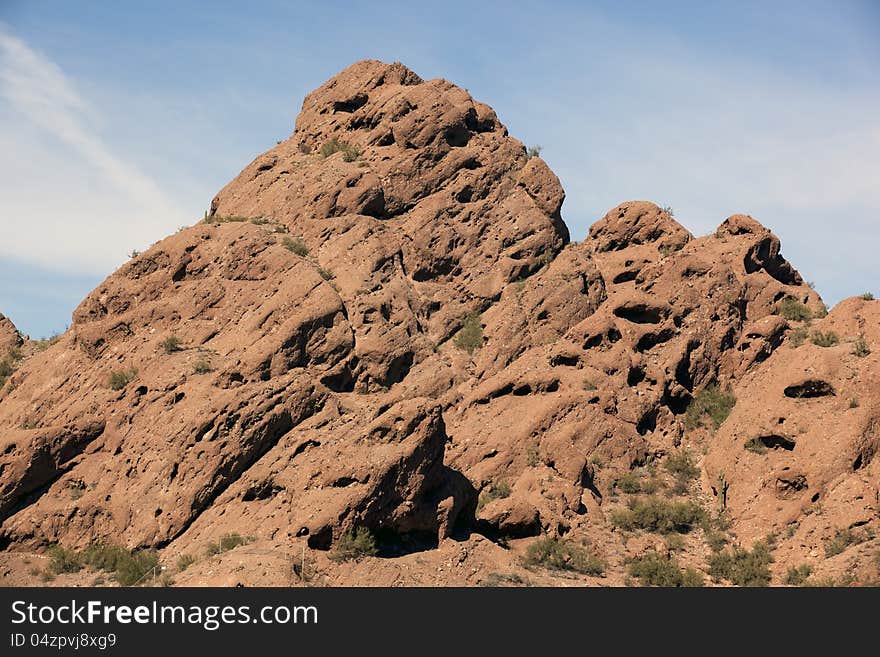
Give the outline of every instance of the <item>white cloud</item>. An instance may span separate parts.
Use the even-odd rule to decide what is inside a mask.
[[[62,269],[101,271],[120,263],[127,251],[141,247],[179,226],[185,217],[163,193],[157,184],[131,161],[113,151],[102,138],[97,126],[100,118],[57,64],[29,47],[0,22],[0,95],[4,102],[0,109],[0,140],[5,156],[0,165],[0,223],[3,233],[0,254]]]

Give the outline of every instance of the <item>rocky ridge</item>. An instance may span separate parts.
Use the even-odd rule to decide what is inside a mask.
[[[641,579],[632,563],[651,554],[707,574],[706,582],[738,583],[717,564],[734,546],[771,545],[768,575],[783,584],[789,568],[808,565],[813,577],[861,583],[877,580],[880,418],[877,301],[854,296],[827,313],[821,299],[781,255],[779,239],[750,216],[732,215],[711,235],[695,238],[666,210],[646,201],[623,202],[594,224],[584,242],[572,243],[560,213],[565,194],[554,172],[509,134],[493,110],[446,80],[425,81],[402,65],[365,61],[353,65],[307,96],[291,137],[258,157],[216,195],[205,220],[159,242],[112,274],[74,311],[72,327],[51,344],[28,343],[0,317],[0,352],[8,353],[9,378],[0,395],[0,532],[8,581],[28,581],[22,559],[39,559],[52,543],[79,550],[97,542],[156,549],[169,567],[183,555],[200,555],[224,536],[247,535],[249,544],[205,556],[174,577],[178,583],[476,584],[481,583],[618,584]],[[701,508],[702,517],[668,531],[627,520],[627,509],[688,502]],[[339,546],[364,527],[377,539],[379,554],[338,563]],[[535,559],[534,544],[549,538],[553,546],[576,546],[555,565]],[[603,569],[573,568],[582,549],[604,563]]]

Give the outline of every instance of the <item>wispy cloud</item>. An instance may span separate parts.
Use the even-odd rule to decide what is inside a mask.
[[[17,149],[0,172],[7,181],[0,197],[0,220],[4,225],[4,243],[0,247],[6,254],[46,264],[82,266],[85,262],[105,268],[128,248],[141,245],[148,235],[159,236],[155,228],[179,225],[182,214],[164,194],[154,180],[108,145],[98,130],[100,116],[78,92],[74,83],[55,62],[31,48],[0,21],[0,95],[7,107],[0,114],[4,120],[0,132],[0,141]],[[70,241],[63,242],[65,250],[55,254],[46,244],[47,228],[55,238],[69,237],[74,244],[81,240],[83,231],[91,233],[92,249],[69,251]],[[17,176],[26,186],[14,186],[8,181],[17,177],[12,169],[33,167],[35,157],[41,162],[42,176]],[[89,216],[85,223],[64,221],[79,214]],[[143,226],[141,219],[146,216],[154,218],[152,227]],[[62,172],[79,180],[79,185],[63,179]],[[101,205],[100,215],[89,211]]]

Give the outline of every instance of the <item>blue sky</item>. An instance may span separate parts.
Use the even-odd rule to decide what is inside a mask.
[[[257,155],[290,134],[304,95],[350,63],[365,58],[402,61],[424,78],[446,77],[493,106],[514,137],[544,147],[542,155],[560,177],[568,195],[562,211],[575,239],[582,239],[592,223],[620,201],[645,198],[674,208],[676,217],[695,234],[709,233],[730,213],[749,212],[782,237],[784,253],[830,303],[869,290],[880,296],[880,48],[880,2],[449,2],[418,5],[412,2],[128,2],[0,0],[0,310],[35,338],[66,328],[75,305],[134,249],[140,249],[200,217],[216,191]]]

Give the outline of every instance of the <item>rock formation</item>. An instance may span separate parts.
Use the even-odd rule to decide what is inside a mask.
[[[211,553],[175,577],[181,583],[467,584],[516,582],[622,584],[639,556],[657,551],[727,583],[712,563],[725,548],[709,546],[712,532],[746,548],[771,534],[773,583],[782,583],[789,567],[808,564],[811,572],[851,583],[876,577],[880,427],[879,305],[868,299],[850,298],[827,315],[820,298],[781,255],[779,239],[750,216],[733,215],[707,237],[695,238],[666,211],[647,201],[624,202],[595,223],[583,243],[572,243],[560,213],[565,193],[553,172],[506,131],[493,110],[446,80],[424,81],[402,65],[363,60],[307,96],[292,136],[257,158],[215,196],[205,220],[155,244],[111,275],[75,309],[71,328],[48,347],[29,350],[16,362],[0,395],[0,537],[13,582],[27,581],[19,559],[56,543],[72,550],[103,542],[159,550],[163,563],[198,554],[227,535],[248,536],[249,545]],[[619,510],[658,499],[691,502],[705,510],[701,526],[687,527],[674,549],[661,532],[625,526]],[[528,549],[541,536],[589,550],[604,562],[604,575],[534,563]],[[362,527],[377,538],[380,556],[339,562],[327,558]],[[23,345],[9,321],[0,316],[0,352]],[[672,459],[691,461],[698,477],[680,477]]]

